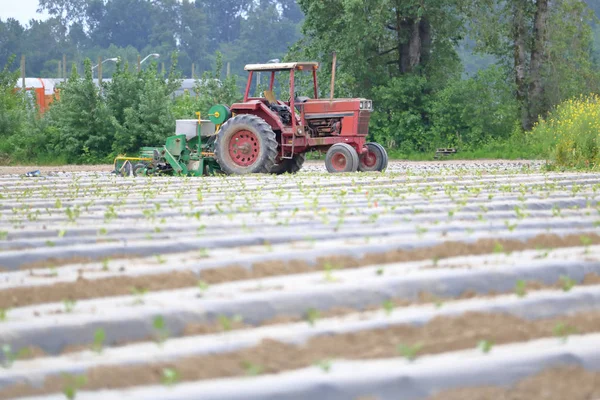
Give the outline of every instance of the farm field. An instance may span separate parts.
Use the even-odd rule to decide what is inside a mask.
[[[2,169],[0,182],[0,399],[334,399],[587,399],[600,397],[600,173],[546,173],[539,162],[450,161],[422,163],[391,162],[386,173],[326,174],[320,163],[312,162],[296,176],[252,176],[121,178],[99,170],[51,173],[46,169],[41,177],[27,178],[17,175],[32,169]]]

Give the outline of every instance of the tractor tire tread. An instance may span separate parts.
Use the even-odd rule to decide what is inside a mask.
[[[215,142],[215,157],[224,172],[228,174],[235,174],[240,172],[236,171],[225,163],[221,153],[221,141],[223,136],[220,132],[226,132],[232,124],[244,124],[253,127],[261,137],[262,141],[261,145],[264,145],[264,152],[265,156],[260,166],[250,173],[268,173],[272,166],[275,165],[275,161],[278,151],[278,144],[275,138],[275,134],[270,126],[264,120],[257,116],[250,114],[241,114],[227,120],[221,128]]]

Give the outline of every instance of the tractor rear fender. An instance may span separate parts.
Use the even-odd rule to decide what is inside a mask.
[[[250,114],[255,115],[261,118],[268,124],[269,124],[274,131],[278,130],[280,131],[284,130],[285,126],[281,121],[279,117],[275,112],[268,108],[268,106],[259,100],[251,100],[245,103],[236,103],[231,105],[231,111],[235,114]]]

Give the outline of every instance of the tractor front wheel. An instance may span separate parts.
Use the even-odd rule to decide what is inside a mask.
[[[359,158],[359,163],[358,170],[363,172],[378,171],[380,172],[386,169],[388,164],[388,156],[386,150],[378,143],[371,142],[366,144],[367,151],[362,153]]]
[[[329,173],[353,172],[357,171],[359,163],[358,155],[355,149],[347,143],[338,143],[333,145],[332,145],[326,154],[325,165]]]
[[[221,128],[217,136],[215,144],[215,157],[222,170],[228,174],[268,173],[275,164],[275,159],[277,155],[277,143],[275,134],[270,126],[262,118],[252,115],[242,114],[229,119]]]

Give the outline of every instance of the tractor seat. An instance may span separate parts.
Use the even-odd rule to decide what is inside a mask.
[[[273,92],[274,91],[265,91],[264,94],[268,107],[273,111],[278,114],[282,122],[287,125],[291,124],[292,113],[291,112],[290,107],[286,105],[282,105],[278,104],[277,100]]]
[[[276,112],[284,111],[289,110],[289,107],[285,105],[280,105],[277,100],[273,92],[274,91],[266,90],[268,91],[264,91],[264,96],[267,101],[269,108]]]

